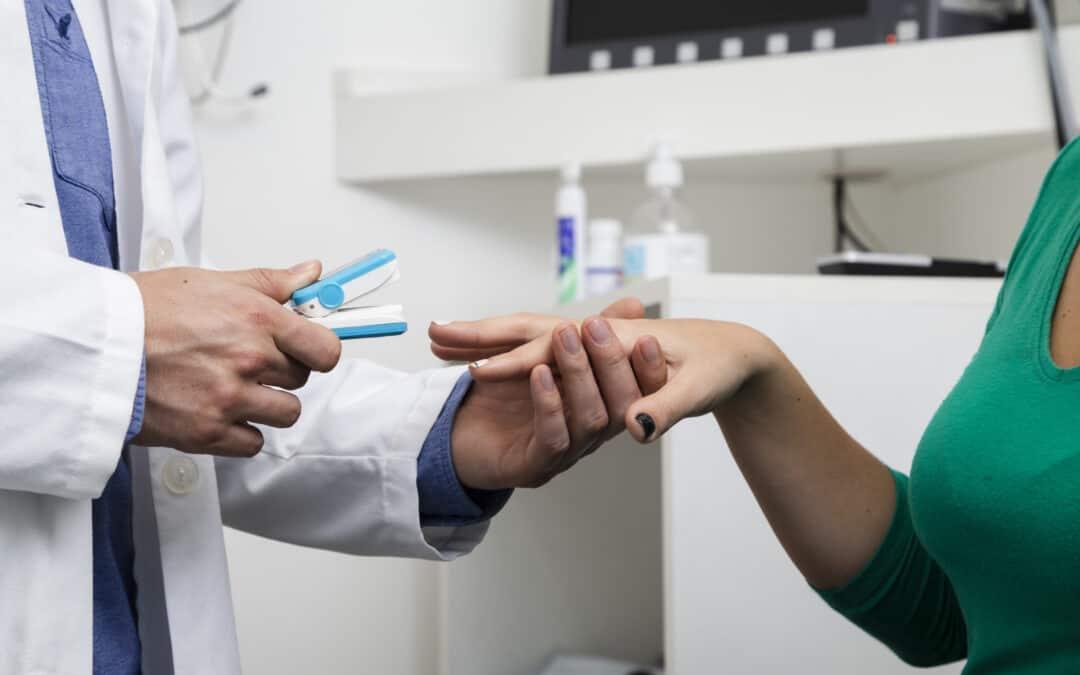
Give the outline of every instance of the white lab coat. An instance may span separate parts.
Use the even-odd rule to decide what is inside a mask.
[[[0,0],[0,259],[0,284],[5,306],[0,315],[0,673],[68,675],[90,673],[92,625],[91,499],[99,495],[116,465],[128,424],[143,350],[143,308],[137,287],[126,274],[87,265],[67,257],[42,121],[23,0]],[[421,530],[415,481],[417,452],[460,372],[454,368],[406,376],[363,361],[343,361],[331,375],[315,376],[301,392],[304,414],[290,431],[265,430],[266,448],[252,460],[216,460],[161,448],[131,448],[139,618],[146,674],[229,674],[240,669],[221,523],[272,538],[351,553],[445,559],[470,551],[484,535],[484,525]],[[123,271],[201,263],[199,218],[201,191],[187,99],[177,72],[175,20],[169,0],[74,0],[84,24],[106,25],[114,54],[118,110],[106,99],[116,167],[133,167],[134,186],[115,169],[127,197],[118,212],[120,264]],[[100,79],[109,74],[90,41]]]

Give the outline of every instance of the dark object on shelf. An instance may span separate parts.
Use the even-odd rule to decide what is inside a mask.
[[[874,253],[854,251],[842,253],[819,258],[817,262],[818,272],[824,275],[958,277],[968,277],[999,278],[1004,276],[1006,266],[999,262],[941,258],[919,255]]]
[[[745,0],[741,1],[664,0],[553,0],[552,26],[549,69],[552,74],[681,63],[902,42],[1030,27],[1032,21],[1017,0],[817,0]]]

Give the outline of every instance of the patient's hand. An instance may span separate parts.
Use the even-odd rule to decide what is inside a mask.
[[[744,325],[719,321],[614,319],[602,322],[613,330],[623,353],[627,355],[642,385],[644,397],[624,409],[622,422],[639,441],[654,441],[681,419],[717,411],[745,388],[750,379],[766,371],[782,357],[775,345],[763,335]],[[433,351],[437,356],[481,359],[472,364],[471,371],[477,383],[496,383],[516,380],[548,363],[563,368],[559,358],[560,346],[552,334],[552,327],[561,325],[562,320],[554,317],[524,314],[473,322],[461,322],[432,329]],[[588,336],[600,319],[587,319],[583,324],[583,334]]]
[[[626,410],[643,396],[663,385],[667,370],[654,339],[650,342],[653,361],[639,363],[632,369],[628,355],[605,319],[598,319],[582,337],[574,323],[531,314],[517,325],[520,337],[495,347],[471,347],[455,337],[466,333],[476,324],[466,322],[430,327],[434,353],[450,360],[474,360],[515,346],[541,332],[547,339],[550,358],[496,379],[478,377],[455,417],[451,442],[455,468],[462,483],[469,488],[488,489],[541,486],[624,429]],[[605,310],[606,316],[639,317],[644,313],[638,301],[623,301]],[[446,339],[459,346],[441,347]]]

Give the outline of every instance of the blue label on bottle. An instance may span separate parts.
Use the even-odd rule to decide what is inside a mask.
[[[635,280],[644,278],[646,269],[646,251],[644,246],[638,245],[632,245],[624,247],[624,271],[625,277],[629,280]]]
[[[559,250],[558,271],[558,299],[560,303],[572,302],[577,299],[578,283],[578,265],[582,264],[577,259],[577,252],[575,248],[575,220],[571,217],[563,217],[558,219],[558,246]]]

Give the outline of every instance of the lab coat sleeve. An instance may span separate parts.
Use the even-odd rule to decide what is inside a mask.
[[[406,374],[360,360],[343,360],[331,374],[315,375],[299,393],[304,410],[296,426],[284,430],[260,428],[266,440],[262,452],[252,459],[218,459],[216,465],[223,520],[229,526],[278,540],[347,553],[448,560],[469,552],[479,543],[487,529],[487,522],[458,526],[421,528],[417,484],[417,459],[424,441],[463,370],[458,367]]]
[[[9,241],[0,254],[0,285],[7,305],[0,314],[0,444],[0,489],[37,493],[80,500],[99,496],[118,463],[130,423],[143,354],[144,322],[142,299],[135,282],[128,275],[88,264],[48,249],[25,248]]]

